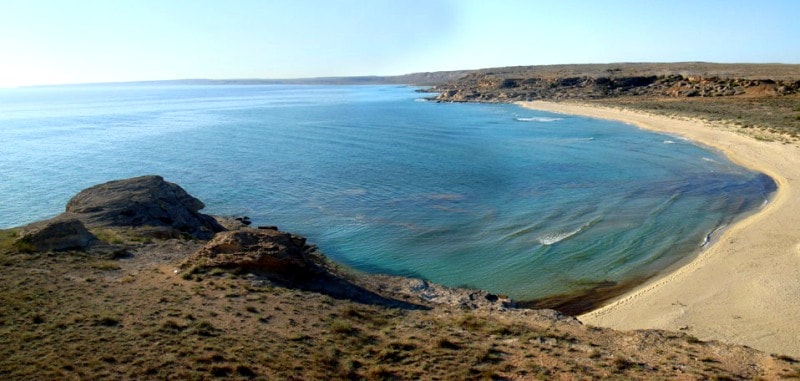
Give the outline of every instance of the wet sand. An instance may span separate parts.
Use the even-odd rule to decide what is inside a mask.
[[[538,102],[518,102],[523,107],[545,111],[621,121],[646,129],[684,137],[697,143],[720,150],[733,162],[773,177],[779,188],[769,204],[756,213],[731,226],[709,247],[698,255],[696,259],[670,273],[647,282],[604,306],[579,316],[583,323],[620,329],[644,329],[653,328],[685,331],[703,340],[716,340],[745,345],[771,353],[800,357],[800,191],[800,146],[759,140],[734,132],[733,128],[720,124],[710,124],[699,120],[673,118],[629,110],[571,103]]]

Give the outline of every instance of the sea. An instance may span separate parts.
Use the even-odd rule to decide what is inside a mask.
[[[209,85],[150,85],[139,84],[0,89],[0,228],[8,228],[51,217],[63,211],[69,198],[86,187],[107,181],[157,173],[206,203],[205,214],[249,217],[255,225],[273,225],[307,237],[331,259],[358,271],[417,277],[446,285],[480,288],[521,300],[544,298],[653,276],[700,253],[727,225],[767,204],[777,185],[768,177],[735,165],[719,153],[676,136],[650,132],[617,122],[535,111],[508,104],[458,104],[430,102],[409,86]]]

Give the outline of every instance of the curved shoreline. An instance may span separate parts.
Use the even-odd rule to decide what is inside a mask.
[[[536,102],[517,102],[523,107],[544,111],[620,121],[644,129],[683,136],[695,142],[721,151],[736,164],[764,173],[776,182],[778,189],[769,204],[759,211],[726,228],[720,237],[690,262],[627,293],[605,306],[579,316],[584,323],[618,329],[644,329],[653,328],[686,331],[704,340],[715,339],[749,346],[769,352],[800,356],[800,215],[800,196],[797,185],[800,178],[800,147],[776,142],[767,142],[744,136],[720,125],[711,125],[695,119],[679,119],[623,109],[572,103]]]

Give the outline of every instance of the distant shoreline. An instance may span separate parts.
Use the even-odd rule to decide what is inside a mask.
[[[778,184],[778,189],[771,202],[758,212],[726,228],[723,234],[692,261],[665,275],[646,282],[606,306],[581,315],[579,319],[585,323],[619,329],[638,329],[653,328],[686,331],[702,339],[715,339],[747,345],[765,351],[800,355],[800,298],[800,233],[800,217],[795,216],[800,204],[796,183],[800,178],[800,146],[760,141],[736,133],[722,123],[711,125],[695,119],[677,119],[618,108],[611,108],[574,103],[536,102],[518,102],[523,107],[545,111],[621,121],[645,129],[679,135],[701,144],[718,149],[736,164],[767,174]]]

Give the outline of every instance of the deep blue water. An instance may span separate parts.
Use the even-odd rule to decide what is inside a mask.
[[[737,167],[720,155],[671,136],[642,131],[620,123],[536,112],[512,105],[480,104],[443,104],[417,101],[413,88],[386,86],[122,86],[0,89],[0,227],[7,228],[61,213],[69,197],[86,187],[109,180],[158,173],[207,203],[206,213],[251,217],[256,224],[269,224],[310,237],[331,258],[361,270],[423,277],[447,285],[470,285],[525,300],[575,290],[594,282],[625,280],[659,271],[698,250],[709,234],[738,216],[762,206],[775,185],[765,176]]]

